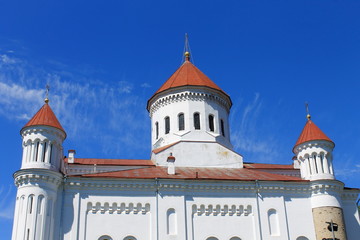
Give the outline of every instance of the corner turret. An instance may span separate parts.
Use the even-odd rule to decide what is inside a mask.
[[[292,151],[296,154],[296,160],[300,165],[301,177],[306,180],[333,179],[335,179],[332,160],[333,160],[332,152],[335,145],[333,141],[322,132],[315,124],[311,119],[311,117],[308,113],[307,119],[308,119],[303,130],[298,139]]]
[[[20,133],[23,139],[23,155],[21,169],[37,168],[48,169],[59,171],[61,166],[60,166],[63,154],[62,144],[66,137],[66,133],[49,105],[49,101],[46,97],[45,103],[40,109],[21,130]]]

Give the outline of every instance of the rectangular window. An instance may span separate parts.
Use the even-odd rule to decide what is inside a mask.
[[[182,113],[178,115],[179,127],[179,131],[184,130],[184,114]]]
[[[199,113],[195,113],[194,116],[194,127],[196,130],[200,130],[200,117]]]
[[[165,119],[165,134],[168,134],[170,131],[170,119],[171,118],[167,117]]]
[[[209,115],[209,130],[212,132],[214,132],[214,116],[213,115]]]
[[[159,126],[157,121],[155,124],[156,138],[157,140],[159,136]]]
[[[225,136],[224,122],[221,118],[221,135],[224,136]]]

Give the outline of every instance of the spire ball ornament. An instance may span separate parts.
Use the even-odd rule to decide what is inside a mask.
[[[190,61],[190,52],[186,51],[184,54],[185,58],[186,61]]]

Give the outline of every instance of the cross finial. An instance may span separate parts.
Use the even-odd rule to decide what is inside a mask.
[[[184,51],[185,61],[190,61],[190,48],[188,39],[188,35],[189,34],[185,33],[185,42]]]
[[[307,116],[306,116],[309,121],[311,118],[311,116],[309,112],[309,105],[306,101],[305,103],[306,111],[307,112]]]
[[[48,103],[49,101],[49,97],[48,99],[49,95],[50,88],[49,84],[46,84],[46,97],[44,101],[46,102],[44,103]]]

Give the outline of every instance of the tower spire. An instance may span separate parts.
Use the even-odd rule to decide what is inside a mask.
[[[190,48],[189,44],[188,35],[189,34],[185,33],[185,42],[184,51],[185,61],[190,61]]]
[[[50,88],[49,84],[46,84],[46,96],[44,100],[45,103],[47,104],[49,101],[49,94]]]
[[[306,116],[308,120],[311,120],[311,116],[309,112],[309,105],[306,101],[305,103],[305,106],[307,114]]]

